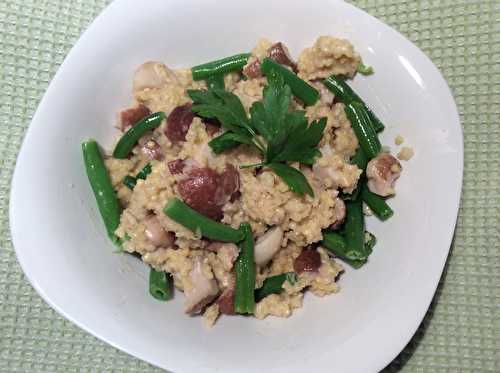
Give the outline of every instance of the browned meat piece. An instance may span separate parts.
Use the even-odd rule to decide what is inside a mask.
[[[232,197],[234,193],[239,192],[240,184],[239,173],[235,167],[231,164],[226,164],[226,167],[224,171],[221,175],[222,183],[223,190],[226,195]]]
[[[125,131],[136,124],[141,120],[151,114],[150,110],[144,105],[141,104],[135,107],[124,109],[120,112],[119,117],[120,127],[122,131]]]
[[[209,168],[193,168],[187,172],[186,177],[179,181],[177,185],[180,195],[187,204],[200,213],[210,218],[218,220],[222,219],[222,207],[225,202],[225,196],[224,189],[220,180],[220,175],[215,171]]]
[[[181,106],[176,107],[169,115],[167,119],[167,124],[165,130],[165,134],[167,138],[173,142],[185,141],[187,133],[195,116],[195,115],[191,110],[192,104],[186,104]]]
[[[220,314],[233,315],[235,314],[234,304],[235,292],[235,286],[234,282],[229,287],[225,289],[216,301],[219,307]]]
[[[247,64],[243,70],[243,74],[249,78],[250,79],[258,78],[262,77],[261,69],[260,68],[261,64],[259,60],[255,59],[257,60],[255,60],[249,64]]]
[[[381,196],[387,196],[395,194],[394,186],[401,173],[402,169],[401,165],[397,159],[388,153],[382,153],[368,162],[366,170],[366,174],[368,178],[368,186],[370,191]]]
[[[184,168],[186,165],[183,159],[177,159],[176,160],[170,161],[167,165],[169,170],[172,175],[180,174],[183,172]]]
[[[221,125],[221,123],[217,120],[213,118],[202,118],[202,121],[205,125],[206,130],[209,136],[213,136],[220,131]]]
[[[280,64],[285,65],[291,67],[293,71],[297,71],[297,65],[292,59],[290,55],[287,47],[281,42],[277,42],[270,47],[268,51],[269,57]]]
[[[305,248],[301,253],[294,261],[294,271],[298,274],[305,272],[317,272],[321,265],[321,258],[319,253],[316,249],[312,248]]]
[[[175,240],[175,236],[172,232],[168,232],[164,230],[159,221],[156,215],[151,215],[146,218],[144,223],[146,227],[145,232],[146,237],[157,247],[169,248],[173,245]]]

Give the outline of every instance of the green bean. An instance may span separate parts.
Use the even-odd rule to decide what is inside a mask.
[[[381,149],[381,145],[377,136],[373,128],[370,124],[366,110],[360,102],[352,102],[345,106],[345,111],[351,123],[353,129],[364,152],[369,159],[376,157]]]
[[[165,117],[165,113],[161,112],[157,112],[150,115],[139,122],[130,128],[121,138],[117,144],[114,150],[113,155],[114,158],[121,159],[127,158],[127,157],[137,142],[144,134],[150,130],[157,128]]]
[[[382,131],[385,127],[383,123],[380,120],[373,112],[364,102],[351,88],[344,80],[334,75],[332,75],[323,81],[323,84],[342,102],[347,105],[354,101],[359,102],[364,106],[367,111],[370,118],[371,124],[376,132]]]
[[[261,65],[261,71],[266,75],[270,74],[271,71],[274,71],[279,74],[282,75],[285,82],[290,88],[293,94],[307,105],[314,105],[318,100],[320,95],[319,91],[300,78],[294,73],[285,67],[271,59],[267,57],[265,57]]]
[[[240,253],[235,265],[236,279],[234,304],[236,313],[245,314],[250,314],[254,313],[255,301],[254,289],[255,290],[256,273],[254,257],[254,244],[252,232],[250,225],[247,223],[242,223],[240,226],[240,230],[243,234],[243,240],[239,243]]]
[[[353,250],[349,248],[344,237],[340,233],[332,231],[324,231],[323,234],[323,238],[322,243],[326,248],[337,256],[344,259],[355,260],[366,260],[367,256],[364,252],[365,251],[361,252],[357,250]]]
[[[251,53],[243,53],[239,54],[203,64],[195,66],[191,68],[192,75],[194,80],[201,80],[205,79],[210,76],[214,75],[218,75],[230,72],[235,71],[241,70],[246,64]]]
[[[194,232],[212,240],[237,243],[243,239],[245,234],[240,230],[234,229],[229,226],[217,222],[199,213],[177,198],[172,198],[166,205],[163,210],[166,215],[178,223]]]
[[[212,88],[225,89],[224,75],[222,74],[216,74],[218,75],[213,75],[209,76],[205,79],[207,84],[207,86],[210,90]]]
[[[168,273],[161,271],[157,271],[151,267],[149,278],[149,291],[152,296],[156,299],[162,301],[166,301],[172,299],[173,294],[172,289],[172,281],[171,277]]]
[[[385,199],[378,195],[371,192],[367,186],[364,182],[361,188],[361,199],[365,202],[375,215],[383,221],[388,219],[393,216],[394,212],[386,202]]]
[[[255,301],[258,302],[263,299],[267,296],[271,294],[275,294],[280,293],[283,289],[283,284],[287,279],[293,285],[297,280],[297,275],[293,272],[284,273],[279,275],[269,277],[264,280],[263,284],[260,288],[255,290]]]
[[[88,178],[96,199],[97,205],[106,228],[108,235],[112,242],[120,246],[121,242],[119,238],[114,233],[118,227],[120,222],[121,209],[115,192],[112,185],[101,154],[98,146],[95,140],[89,140],[82,143],[82,149],[84,161]]]
[[[346,257],[350,259],[362,260],[367,258],[367,254],[365,249],[364,223],[364,217],[362,209],[362,201],[358,199],[354,201],[346,201],[346,220],[344,226],[344,237],[347,248]]]
[[[365,153],[361,147],[358,147],[354,155],[351,159],[351,164],[355,165],[364,172],[366,168],[368,161],[368,160]]]

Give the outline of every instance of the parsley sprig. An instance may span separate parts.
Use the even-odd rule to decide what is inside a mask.
[[[206,118],[216,118],[227,131],[212,140],[209,144],[214,152],[218,154],[242,144],[251,145],[258,149],[264,158],[264,162],[252,166],[266,166],[272,169],[290,188],[294,192],[300,195],[308,194],[314,196],[313,190],[301,171],[287,164],[287,162],[297,162],[307,165],[312,165],[320,153],[317,146],[322,137],[326,122],[326,118],[322,118],[309,124],[304,111],[298,110],[290,111],[292,96],[290,87],[286,85],[281,75],[272,73],[267,76],[268,82],[263,91],[263,100],[253,103],[250,109],[250,118],[248,117],[242,104],[238,97],[234,94],[218,88],[211,88],[207,90],[189,90],[188,94],[194,102],[192,110],[199,115]]]

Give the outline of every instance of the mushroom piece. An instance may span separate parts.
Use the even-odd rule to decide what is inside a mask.
[[[335,200],[335,204],[333,210],[333,216],[334,220],[331,226],[330,225],[330,229],[334,230],[339,228],[341,226],[345,219],[346,215],[346,207],[345,203],[341,198],[337,197]]]
[[[283,237],[284,233],[280,226],[276,226],[269,229],[265,234],[258,238],[254,248],[254,252],[255,262],[258,266],[262,267],[266,265],[279,250],[281,248],[281,244]]]
[[[159,221],[156,215],[151,215],[146,218],[144,223],[146,227],[145,234],[151,243],[158,247],[162,247],[167,248],[173,245],[175,240],[175,236],[172,232],[168,232],[164,230]]]
[[[144,63],[137,68],[134,75],[133,84],[133,88],[134,94],[145,89],[161,88],[163,85],[167,84],[167,77],[176,78],[172,71],[167,68],[163,63],[159,62],[150,61]]]
[[[382,153],[368,162],[366,170],[366,174],[368,179],[368,187],[371,192],[384,197],[395,194],[394,185],[401,173],[402,169],[401,165],[395,157],[388,153]]]
[[[199,313],[209,304],[214,300],[219,293],[219,289],[215,278],[208,278],[204,272],[202,267],[203,265],[203,260],[199,257],[195,259],[193,268],[190,273],[189,277],[192,287],[186,290],[185,291],[186,298],[185,299],[185,312],[189,314],[195,314]]]

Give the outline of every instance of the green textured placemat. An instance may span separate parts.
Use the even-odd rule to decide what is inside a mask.
[[[359,0],[354,3],[398,29],[425,51],[442,71],[453,91],[459,108],[465,137],[465,168],[462,201],[453,247],[437,292],[427,316],[413,339],[386,371],[423,372],[500,372],[500,229],[500,0],[466,1]],[[97,340],[59,316],[44,303],[27,282],[16,260],[9,235],[8,220],[9,186],[16,158],[24,133],[47,86],[68,51],[88,24],[108,4],[107,0],[0,0],[0,79],[2,92],[0,104],[0,372],[70,372],[83,371],[150,372],[158,370],[123,353]]]

